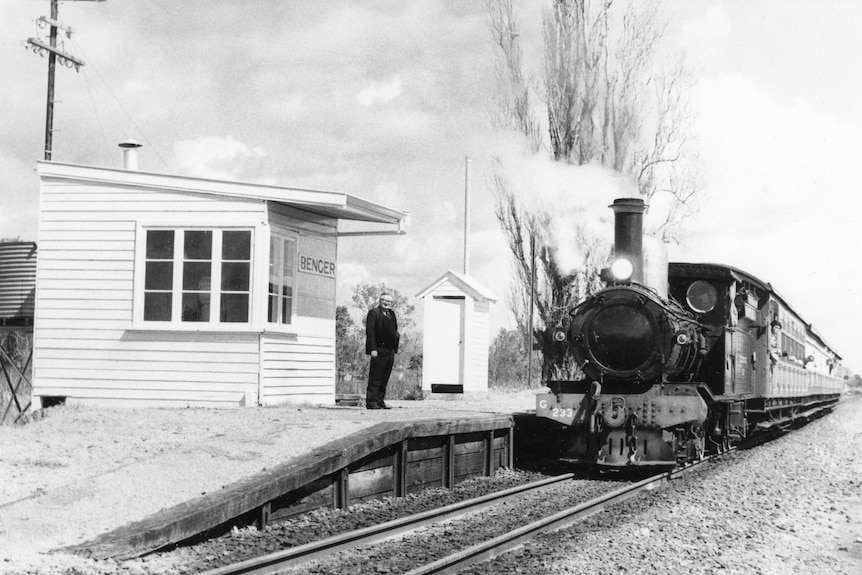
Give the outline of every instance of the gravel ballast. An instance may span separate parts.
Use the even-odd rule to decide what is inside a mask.
[[[526,547],[464,572],[477,574],[528,573],[631,573],[635,574],[704,573],[783,575],[788,573],[833,575],[862,573],[862,401],[840,405],[836,412],[775,441],[752,450],[735,452],[724,461],[690,474],[636,500],[622,511],[612,509],[573,527],[542,536]]]
[[[862,573],[862,402],[841,405],[835,413],[768,444],[751,450],[734,452],[719,462],[706,464],[659,489],[617,505],[574,526],[543,535],[520,548],[461,572],[475,575],[540,573],[579,574],[608,573],[657,574],[677,573],[782,575],[789,573],[824,575]],[[467,522],[463,528],[452,524],[419,535],[358,552],[347,553],[294,572],[319,575],[339,573],[402,573],[420,557],[436,557],[440,545],[458,549],[477,543],[487,524],[505,521],[493,510]],[[532,501],[520,506],[507,503],[505,522],[510,516],[527,516],[537,505]],[[369,558],[378,560],[369,570]]]

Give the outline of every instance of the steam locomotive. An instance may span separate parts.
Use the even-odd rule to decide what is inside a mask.
[[[538,395],[536,415],[564,425],[558,456],[562,461],[608,469],[644,468],[670,468],[731,447],[758,431],[787,428],[829,412],[839,400],[844,383],[839,374],[840,357],[770,284],[732,266],[696,263],[662,263],[666,273],[655,271],[656,256],[644,258],[643,233],[644,201],[626,197],[609,206],[615,211],[615,261],[601,275],[607,287],[578,304],[553,331],[554,342],[575,357],[581,376],[572,381],[547,381],[550,392]],[[644,277],[659,278],[645,283]]]

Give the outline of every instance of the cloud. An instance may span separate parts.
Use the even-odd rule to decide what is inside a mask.
[[[682,47],[702,64],[708,66],[720,63],[725,56],[726,46],[731,33],[731,19],[725,8],[720,6],[711,6],[699,17],[688,21],[682,24],[676,37],[676,44]]]
[[[336,296],[337,302],[350,302],[353,294],[353,286],[357,285],[370,283],[371,274],[365,265],[350,261],[339,261],[337,267],[337,275]]]
[[[688,222],[690,244],[671,247],[671,261],[704,261],[734,265],[772,284],[808,322],[812,322],[843,353],[853,339],[852,326],[859,323],[835,313],[836,301],[862,282],[862,271],[839,264],[856,260],[857,230],[862,219],[862,197],[855,192],[857,157],[856,144],[862,137],[860,126],[846,119],[814,108],[807,100],[795,94],[773,93],[763,84],[741,74],[718,74],[702,79],[699,91],[700,107],[696,124],[710,190],[701,200],[700,216]]]
[[[301,94],[287,94],[278,99],[269,100],[263,101],[263,109],[273,120],[283,122],[299,119],[306,110],[306,98]],[[266,82],[262,84],[261,92],[269,87],[274,90],[282,89],[276,82]]]
[[[403,91],[401,77],[397,74],[389,79],[382,82],[373,83],[362,90],[357,94],[356,99],[362,107],[369,107],[390,102],[401,96]]]
[[[8,149],[0,150],[0,174],[3,174],[3,182],[0,190],[0,238],[12,238],[19,237],[23,241],[36,241],[35,229],[37,225],[39,197],[37,179],[34,173],[35,160],[31,161],[10,154]]]
[[[835,216],[835,206],[840,202],[857,213],[862,204],[858,196],[846,194],[846,181],[854,181],[853,167],[856,162],[855,142],[862,136],[858,127],[829,115],[816,112],[800,97],[784,100],[774,97],[762,87],[740,75],[726,75],[704,79],[700,94],[701,107],[697,126],[712,190],[707,205],[716,222],[721,221],[747,226],[762,233],[780,231],[756,226],[766,219],[790,223],[795,218],[821,225]]]
[[[400,184],[392,181],[383,181],[374,186],[369,198],[374,201],[384,205],[396,207],[396,209],[401,209],[400,206],[404,203],[404,199],[407,194]]]
[[[175,161],[180,172],[195,176],[222,179],[237,179],[241,174],[248,160],[254,160],[266,157],[266,151],[261,147],[251,148],[229,135],[225,137],[213,136],[206,136],[190,140],[177,141],[173,146]]]

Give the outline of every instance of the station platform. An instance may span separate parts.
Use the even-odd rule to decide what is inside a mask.
[[[44,418],[21,426],[0,428],[0,550],[5,559],[28,553],[68,552],[95,558],[129,558],[194,537],[199,533],[250,524],[262,525],[321,506],[341,507],[378,497],[403,495],[427,487],[446,486],[513,464],[516,419],[533,408],[534,394],[525,393],[506,397],[473,398],[468,401],[435,400],[391,402],[392,410],[366,410],[361,407],[285,406],[231,410],[181,409],[100,409],[72,406],[48,409]]]

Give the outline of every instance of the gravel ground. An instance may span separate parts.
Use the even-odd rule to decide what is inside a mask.
[[[35,412],[24,425],[0,426],[0,573],[62,573],[64,565],[78,565],[76,558],[47,553],[60,547],[80,543],[106,532],[260,472],[327,443],[384,421],[473,417],[535,408],[535,392],[496,394],[459,400],[391,401],[395,409],[371,411],[360,408],[327,407],[296,405],[239,409],[102,409],[74,404]]]
[[[779,575],[784,573],[857,574],[862,572],[862,400],[842,404],[834,413],[774,442],[751,451],[734,453],[727,461],[710,466],[636,500],[596,516],[574,527],[543,536],[526,546],[487,563],[471,568],[468,573],[714,573]],[[414,512],[430,502],[446,503],[536,478],[530,474],[506,471],[494,478],[465,482],[455,493],[431,492],[400,500],[376,501],[344,511],[324,510],[259,532],[252,529],[240,529],[225,537],[201,545],[121,563],[92,561],[64,555],[51,555],[26,564],[7,557],[0,532],[0,572],[81,575],[191,573],[261,550],[275,550],[289,540],[298,545],[315,536],[323,536]],[[416,561],[416,541],[391,541],[373,550],[338,555],[335,562],[296,572],[337,573],[396,573]],[[474,528],[457,528],[455,522],[411,536],[439,542],[450,536],[462,545],[469,545]],[[500,522],[499,512],[491,511],[479,521],[488,524]],[[461,405],[447,407],[451,412],[465,407]],[[521,516],[527,510],[508,509]]]

